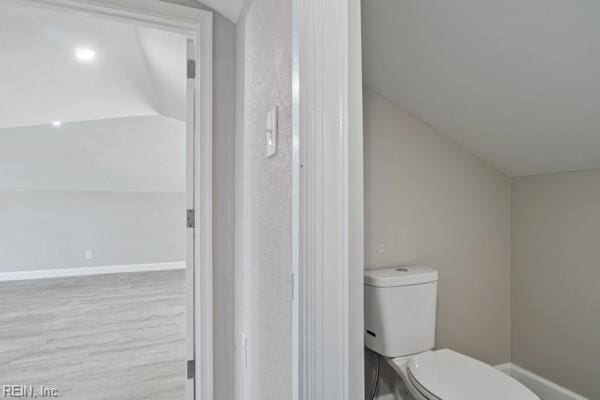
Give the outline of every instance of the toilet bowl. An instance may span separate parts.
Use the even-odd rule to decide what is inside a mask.
[[[456,352],[445,349],[436,351],[429,351],[410,357],[387,359],[388,364],[397,372],[404,384],[415,400],[482,400],[539,400],[538,396],[522,384],[511,377],[486,364]],[[403,397],[396,395],[401,400],[409,399],[404,395]]]
[[[395,370],[414,399],[421,400],[541,400],[538,396],[518,381],[487,364],[451,350],[430,350],[434,347],[438,272],[428,267],[417,266],[415,267],[399,267],[376,270],[366,270],[365,275],[365,343],[367,347],[384,357],[389,365]],[[407,400],[406,394],[398,386],[396,397],[400,400]]]

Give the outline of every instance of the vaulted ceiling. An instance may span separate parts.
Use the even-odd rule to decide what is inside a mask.
[[[363,47],[365,84],[389,99],[399,107],[415,115],[509,175],[514,176],[600,168],[600,22],[600,2],[589,0],[510,0],[498,1],[454,0],[375,0],[363,2]]]
[[[233,22],[237,23],[242,9],[244,5],[244,0],[197,0],[201,3],[215,10],[220,13]]]
[[[106,20],[1,2],[0,11],[0,190],[108,190],[131,191],[183,191],[185,186],[186,38],[176,34]],[[94,58],[86,61],[78,59],[77,51],[93,50]]]

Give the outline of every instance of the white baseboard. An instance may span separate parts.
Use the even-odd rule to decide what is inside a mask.
[[[496,368],[506,373],[525,385],[539,396],[542,400],[588,400],[588,399],[560,386],[523,368],[511,363],[508,363],[496,366]]]
[[[505,364],[496,365],[495,368],[510,375],[510,371],[513,366],[513,364],[509,363],[503,363]]]
[[[0,273],[0,282],[7,281],[12,281],[55,278],[81,276],[119,273],[142,272],[176,270],[185,269],[186,264],[184,260],[177,262],[154,263],[144,264],[115,265],[107,266],[85,267],[62,269],[52,269],[29,271],[10,272]]]

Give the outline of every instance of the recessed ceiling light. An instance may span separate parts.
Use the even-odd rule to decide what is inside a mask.
[[[83,48],[78,48],[75,53],[76,58],[80,61],[84,62],[88,62],[94,59],[96,55],[95,51],[93,49],[86,47],[85,48],[81,47]]]
[[[52,126],[57,127],[61,126],[62,124],[62,122],[60,121],[53,121],[52,124]]]

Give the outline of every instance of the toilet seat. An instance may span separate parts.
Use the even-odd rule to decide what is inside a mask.
[[[450,350],[427,351],[410,358],[405,363],[403,378],[408,380],[407,384],[417,391],[419,395],[428,400],[540,400],[538,396],[519,382],[509,376],[486,364]],[[400,363],[404,361],[392,360]]]

